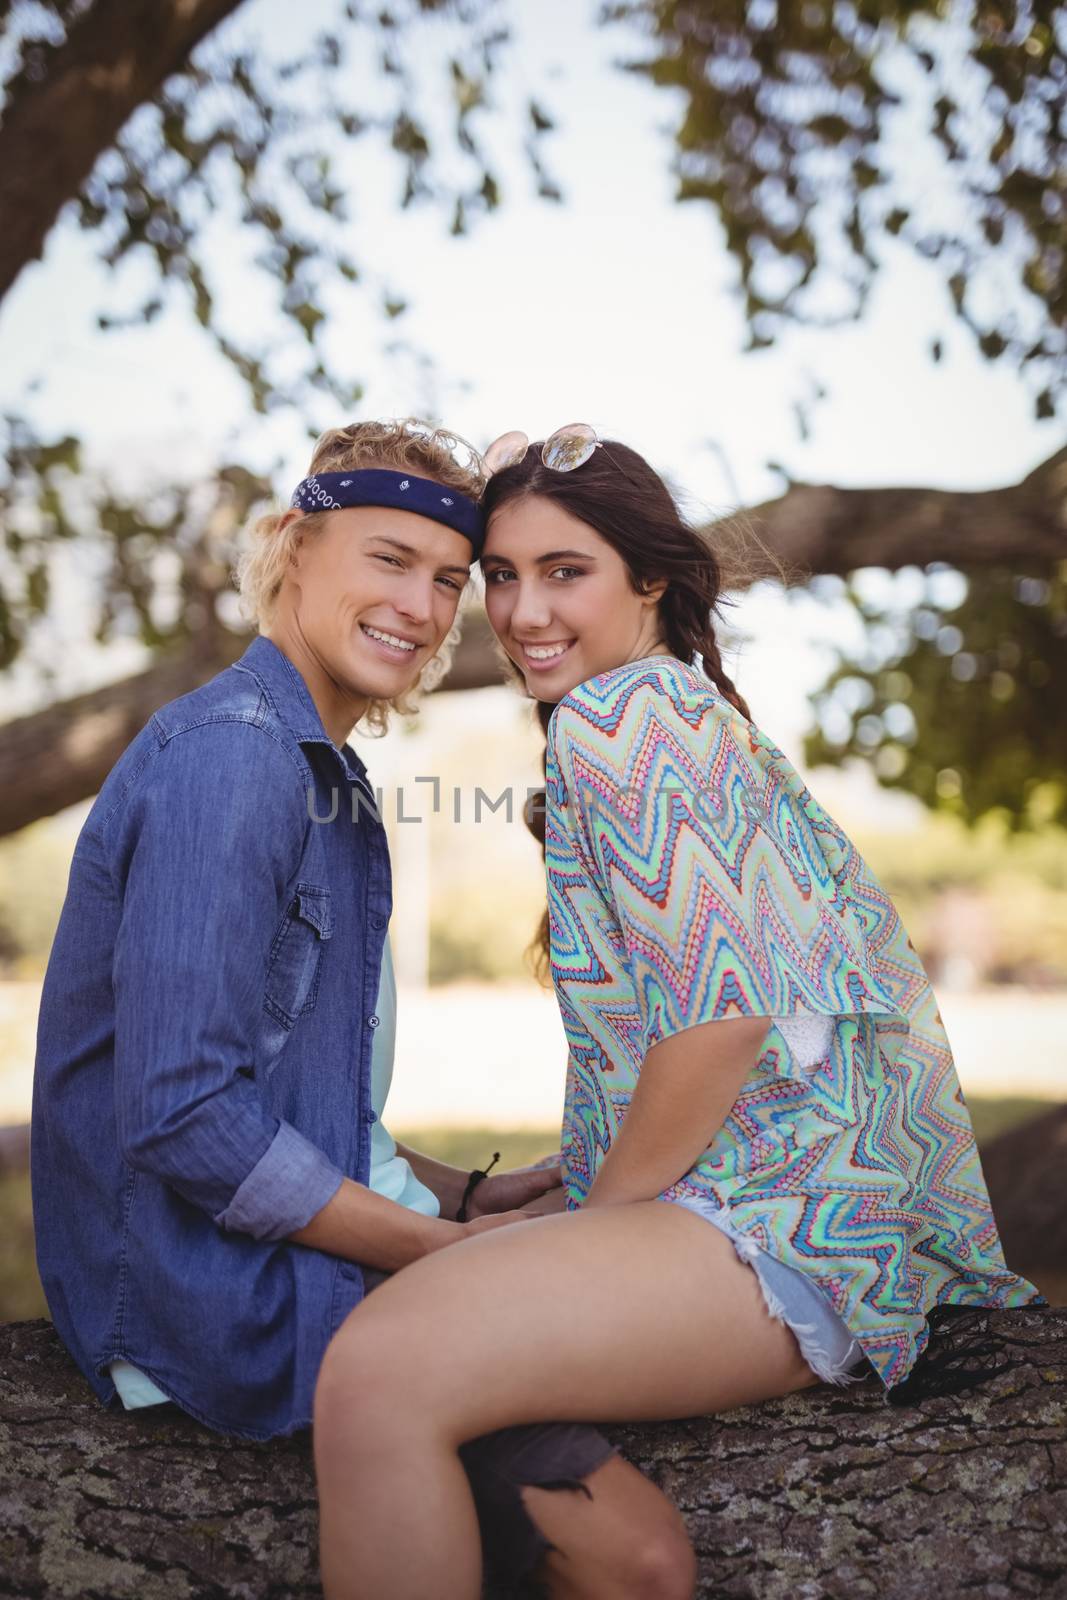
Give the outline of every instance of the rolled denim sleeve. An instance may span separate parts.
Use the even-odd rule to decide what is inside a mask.
[[[158,1176],[223,1227],[277,1240],[301,1228],[325,1205],[342,1183],[342,1172],[296,1129],[267,1111],[253,1073],[271,943],[300,863],[308,817],[305,792],[298,767],[267,731],[234,720],[196,727],[173,736],[151,757],[120,808],[111,840],[112,872],[123,906],[114,959],[116,1116],[123,1156],[131,1167]]]
[[[282,1121],[272,1142],[237,1190],[226,1209],[213,1219],[225,1230],[245,1232],[262,1239],[280,1239],[303,1228],[331,1199],[341,1184],[342,1176],[336,1167],[289,1123]]]

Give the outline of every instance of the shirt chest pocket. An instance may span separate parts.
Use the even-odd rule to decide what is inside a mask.
[[[299,883],[274,938],[268,960],[264,1005],[266,1012],[288,1032],[300,1016],[312,1010],[316,1003],[326,947],[333,934],[333,909],[329,890]]]

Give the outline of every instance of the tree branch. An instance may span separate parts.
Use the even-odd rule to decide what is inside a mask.
[[[794,482],[783,496],[744,512],[739,529],[728,518],[708,530],[713,536],[722,529],[727,540],[726,563],[741,568],[736,588],[760,578],[785,576],[788,582],[804,581],[810,574],[846,574],[863,567],[898,568],[941,562],[960,568],[1028,566],[1067,559],[1067,446],[1032,471],[1017,485],[982,492],[902,487],[850,489]],[[757,540],[747,539],[744,523],[750,526]]]
[[[212,629],[210,646],[200,637],[178,652],[165,654],[146,671],[15,720],[4,726],[0,735],[0,837],[96,794],[124,749],[162,705],[204,683],[239,656],[248,643],[247,638]]]
[[[50,56],[47,74],[40,85],[21,86],[5,109],[0,129],[0,213],[5,219],[0,235],[0,299],[7,292],[24,266],[40,256],[46,236],[64,205],[76,196],[102,152],[112,145],[128,119],[185,60],[198,43],[240,4],[240,0],[97,0],[72,28],[66,42]]]
[[[123,751],[159,707],[192,690],[232,663],[246,648],[250,637],[214,627],[179,651],[167,653],[144,672],[17,719],[0,728],[0,837],[95,795]],[[465,619],[463,638],[442,688],[457,689],[481,687],[503,681],[503,673],[484,614],[472,610]]]

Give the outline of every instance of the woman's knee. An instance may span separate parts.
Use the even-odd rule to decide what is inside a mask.
[[[413,1386],[410,1357],[390,1319],[358,1306],[343,1323],[327,1346],[317,1377],[314,1401],[314,1423],[317,1431],[330,1432],[358,1417],[363,1427],[373,1428],[374,1416],[395,1417],[406,1395],[411,1395]]]
[[[646,1506],[644,1515],[632,1523],[620,1543],[625,1554],[618,1600],[692,1600],[697,1580],[696,1557],[682,1517],[675,1506],[664,1495],[657,1506]]]

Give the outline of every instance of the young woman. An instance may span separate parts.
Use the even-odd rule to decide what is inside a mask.
[[[952,1060],[929,985],[895,911],[857,852],[758,728],[722,667],[713,621],[720,583],[714,556],[642,457],[578,424],[533,447],[511,434],[490,451],[483,566],[490,623],[547,724],[545,842],[549,901],[545,945],[571,1049],[562,1148],[569,1214],[466,1242],[400,1273],[345,1323],[326,1354],[316,1396],[316,1456],[321,1491],[324,1582],[329,1600],[474,1600],[480,1576],[473,1510],[456,1451],[471,1436],[519,1422],[683,1417],[872,1375],[888,1389],[903,1382],[925,1345],[933,1306],[1030,1304],[1040,1296],[1005,1266]],[[542,1567],[554,1595],[689,1595],[694,1572],[674,1547],[656,1575],[628,1548],[592,1577],[550,1553]]]

